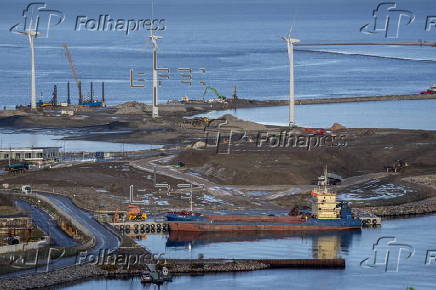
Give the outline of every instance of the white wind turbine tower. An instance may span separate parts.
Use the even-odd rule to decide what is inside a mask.
[[[21,34],[26,35],[28,36],[31,52],[31,108],[32,110],[36,109],[36,82],[35,61],[35,51],[34,42],[36,37],[38,33],[30,28],[29,30],[24,32],[20,32]]]
[[[157,40],[162,38],[162,37],[154,35],[152,31],[153,31],[151,26],[150,32],[150,36],[149,37],[152,43],[153,50],[152,55],[153,60],[152,61],[152,84],[153,82],[152,89],[152,118],[156,118],[159,116],[158,111],[158,78],[157,57],[157,51],[158,49]]]
[[[291,38],[291,29],[288,35],[288,37],[282,37],[283,40],[287,43],[289,62],[290,75],[289,88],[289,126],[292,127],[296,126],[295,119],[295,95],[294,74],[294,57],[293,52],[294,48],[294,44],[300,41],[301,40]]]
[[[152,118],[159,118],[158,107],[158,89],[159,83],[158,76],[159,78],[158,71],[164,71],[169,72],[169,68],[158,68],[158,59],[157,55],[158,49],[157,40],[163,38],[153,34],[153,24],[150,27],[150,34],[149,38],[152,44],[152,77]],[[153,0],[151,2],[152,15],[151,19],[153,20],[154,15],[154,11]]]

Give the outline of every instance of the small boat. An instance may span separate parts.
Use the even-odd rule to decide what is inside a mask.
[[[433,84],[430,88],[425,91],[421,92],[421,94],[436,94],[436,84]]]
[[[150,282],[157,285],[161,285],[165,283],[166,282],[171,282],[172,280],[172,278],[171,277],[166,275],[162,275],[158,272],[154,271],[156,272],[151,272],[149,275],[151,279],[151,281]]]

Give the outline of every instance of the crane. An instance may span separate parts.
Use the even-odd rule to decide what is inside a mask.
[[[79,104],[80,106],[83,102],[83,100],[82,91],[81,82],[78,76],[77,71],[74,65],[71,52],[68,46],[68,45],[65,44],[61,46],[65,49],[65,54],[70,68],[72,73],[72,75],[76,82],[78,88],[79,98]]]
[[[228,99],[227,98],[219,93],[214,87],[208,86],[205,88],[203,95],[202,96],[203,100],[208,90],[211,90],[218,98],[219,99],[224,100]]]

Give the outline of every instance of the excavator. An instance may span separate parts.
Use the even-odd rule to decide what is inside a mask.
[[[145,220],[147,219],[147,214],[142,212],[141,211],[140,207],[135,205],[129,205],[128,207],[127,216],[128,220],[132,221]]]
[[[209,86],[208,85],[205,89],[203,94],[202,97],[204,100],[204,97],[209,89],[210,90],[217,96],[217,98],[224,101],[228,99],[227,98],[218,92],[218,90],[213,87]]]

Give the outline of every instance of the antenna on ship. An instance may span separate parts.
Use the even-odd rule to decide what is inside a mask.
[[[327,192],[328,180],[328,168],[326,163],[324,170],[324,191]]]

